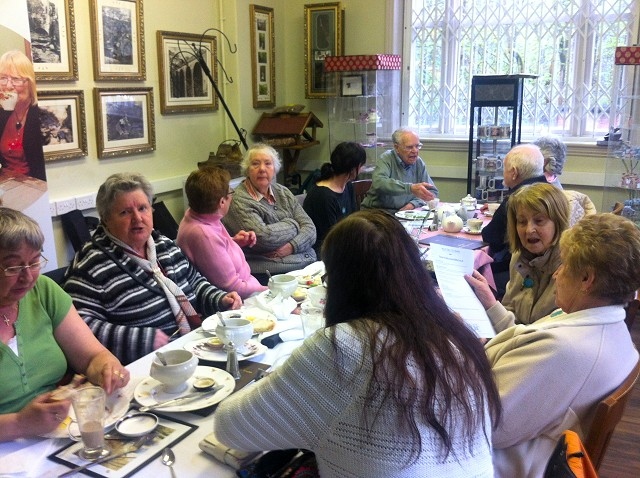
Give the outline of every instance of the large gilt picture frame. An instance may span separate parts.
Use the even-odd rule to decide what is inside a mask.
[[[99,158],[122,156],[152,151],[156,149],[153,95],[153,88],[94,88],[94,97],[96,120],[96,133]]]
[[[44,141],[43,148],[45,161],[51,161],[87,157],[87,138],[85,114],[84,94],[82,90],[60,90],[58,91],[44,91],[38,92],[38,104],[40,111],[40,127]]]
[[[78,74],[74,11],[74,0],[27,0],[27,6],[30,32],[33,63],[37,81],[69,81],[78,80]]]
[[[213,111],[218,109],[218,98],[196,55],[201,55],[215,81],[217,78],[217,42],[215,36],[164,31],[157,31],[157,43],[160,84],[161,114],[166,114]]]
[[[253,100],[253,108],[260,108],[272,107],[276,105],[275,70],[275,50],[274,17],[273,9],[257,5],[250,5],[250,21],[252,68]]]
[[[94,75],[95,81],[106,80],[146,80],[144,45],[143,0],[89,0],[90,9]]]
[[[337,94],[338,86],[333,75],[326,75],[324,71],[324,57],[329,56],[338,56],[343,54],[343,12],[340,1],[335,3],[309,4],[304,6],[305,82],[305,98],[326,98]]]

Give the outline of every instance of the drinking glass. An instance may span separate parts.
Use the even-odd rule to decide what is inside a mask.
[[[81,457],[87,460],[94,460],[106,456],[110,453],[109,449],[105,446],[104,435],[105,406],[106,402],[106,393],[102,388],[95,386],[90,386],[76,391],[72,397],[72,403],[84,447],[79,453]]]

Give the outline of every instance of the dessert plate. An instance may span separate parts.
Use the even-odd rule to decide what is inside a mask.
[[[401,211],[396,211],[395,216],[401,219],[410,220],[421,220],[427,218],[428,220],[431,211],[425,210],[405,210]]]
[[[194,392],[193,383],[197,380],[204,377],[214,378],[216,386],[223,385],[222,389],[213,394],[202,392],[202,396],[190,400],[185,403],[172,406],[162,407],[155,408],[155,411],[174,412],[184,412],[197,410],[211,406],[218,403],[229,395],[234,391],[236,383],[232,376],[225,371],[214,367],[198,366],[193,376],[187,381],[189,386],[184,392],[172,394],[164,391],[162,384],[158,381],[150,377],[143,379],[138,385],[135,390],[134,395],[136,402],[143,406],[151,406],[161,402],[177,398],[183,395]]]
[[[215,362],[226,362],[227,356],[226,350],[223,347],[218,349],[209,347],[207,344],[210,339],[206,338],[189,342],[184,345],[184,349],[189,351],[199,358],[205,360]],[[269,349],[259,342],[254,340],[249,340],[244,346],[239,347],[238,360],[241,361],[257,357],[262,355]]]

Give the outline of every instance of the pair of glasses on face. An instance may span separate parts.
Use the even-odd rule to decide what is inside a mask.
[[[422,142],[417,144],[411,145],[402,145],[400,146],[403,150],[408,151],[417,150],[421,150],[423,146]]]
[[[29,80],[26,78],[19,77],[5,76],[0,76],[0,84],[5,85],[10,81],[15,85],[23,85]]]
[[[33,273],[38,271],[48,263],[48,259],[43,256],[41,256],[39,261],[29,264],[21,266],[0,267],[4,273],[4,275],[9,277],[14,276],[20,275],[24,271],[28,270]]]

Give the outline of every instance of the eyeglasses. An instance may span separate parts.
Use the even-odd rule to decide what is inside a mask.
[[[48,263],[48,259],[41,255],[41,259],[37,262],[30,264],[22,266],[0,267],[4,272],[5,276],[10,277],[20,275],[23,271],[28,270],[32,272],[37,272]]]
[[[7,84],[10,79],[13,85],[23,85],[29,80],[26,78],[19,77],[5,76],[0,76],[0,84],[5,85]]]
[[[416,150],[421,150],[423,146],[422,142],[417,144],[411,145],[399,145],[401,148],[407,151]]]
[[[227,196],[230,196],[234,194],[235,192],[235,190],[231,189],[227,194]]]

